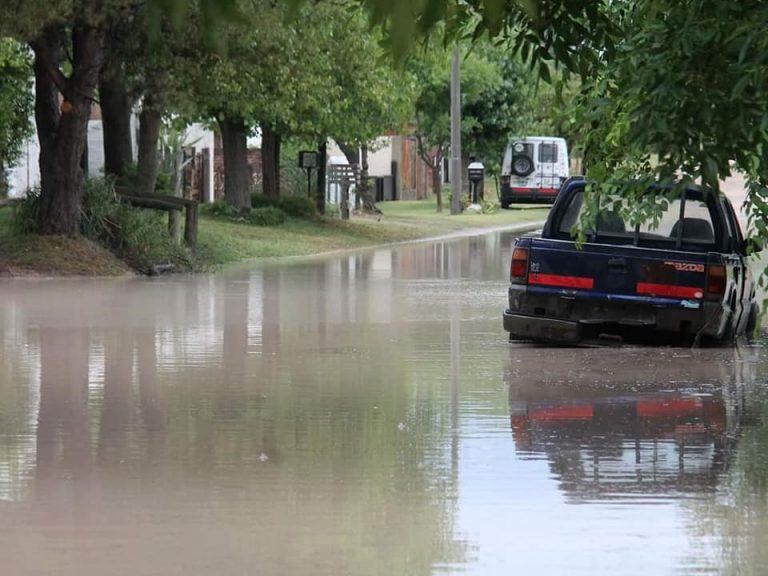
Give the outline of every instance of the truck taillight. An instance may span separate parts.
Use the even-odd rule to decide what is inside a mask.
[[[707,268],[706,293],[709,299],[718,299],[722,297],[725,292],[727,283],[727,276],[725,266],[718,264],[710,264]]]
[[[528,263],[529,251],[525,248],[515,248],[513,252],[510,272],[512,281],[522,281],[526,280],[528,272]]]

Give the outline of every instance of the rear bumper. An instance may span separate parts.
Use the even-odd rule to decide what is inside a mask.
[[[548,342],[571,344],[578,344],[582,339],[580,325],[576,322],[549,318],[545,318],[516,314],[506,309],[503,316],[504,329],[513,337]]]
[[[664,333],[690,337],[700,334],[714,340],[722,340],[730,336],[726,327],[731,311],[719,302],[694,302],[682,300],[588,293],[580,294],[579,290],[568,290],[530,287],[522,285],[512,285],[509,290],[509,307],[503,315],[504,328],[514,337],[541,341],[574,344],[584,340],[590,340],[602,334],[630,336],[637,334]]]
[[[521,202],[531,202],[554,203],[559,190],[551,188],[522,188],[512,187],[508,184],[502,184],[501,189],[501,201],[505,204]]]

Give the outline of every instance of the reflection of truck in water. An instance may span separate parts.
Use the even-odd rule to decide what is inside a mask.
[[[686,370],[672,367],[663,365],[653,373],[646,371],[653,381],[639,384],[626,378],[630,371],[617,370],[615,379],[608,378],[601,383],[595,380],[593,370],[576,370],[568,382],[545,382],[517,378],[514,373],[508,373],[510,423],[517,453],[526,457],[545,456],[562,489],[574,500],[636,497],[640,495],[670,495],[675,492],[700,492],[714,489],[721,475],[732,462],[741,427],[746,423],[745,384],[734,384],[745,375],[736,371],[742,367],[724,366],[723,374],[709,375],[698,385],[676,379]],[[694,358],[681,361],[690,367],[697,362]]]
[[[553,203],[562,184],[569,177],[569,161],[566,143],[563,138],[545,137],[520,137],[512,139],[506,150],[502,163],[500,200],[502,208],[508,208],[513,202],[538,202]]]

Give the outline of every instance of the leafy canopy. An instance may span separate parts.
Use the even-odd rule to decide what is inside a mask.
[[[29,54],[24,46],[9,38],[0,38],[0,171],[12,167],[17,160],[21,152],[21,146],[32,133],[31,117],[32,111],[32,95],[31,64]],[[0,181],[4,177],[0,173]]]

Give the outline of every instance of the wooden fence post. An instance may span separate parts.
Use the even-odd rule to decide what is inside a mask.
[[[198,227],[198,218],[199,204],[192,202],[186,205],[186,218],[184,234],[186,246],[193,250],[196,248],[196,244]]]

